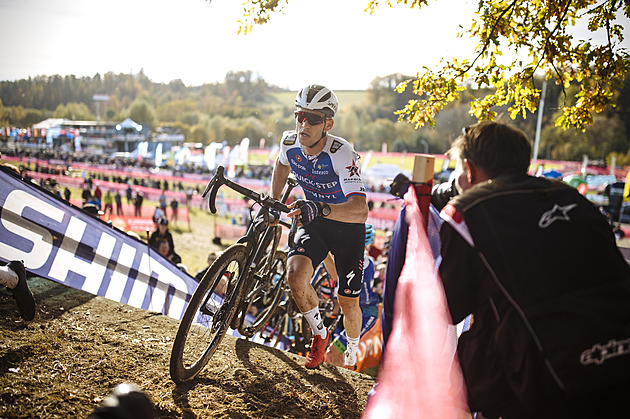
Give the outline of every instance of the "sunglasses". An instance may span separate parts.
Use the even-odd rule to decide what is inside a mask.
[[[298,123],[302,123],[306,119],[310,126],[318,125],[324,122],[326,118],[326,116],[322,116],[315,114],[302,111],[295,111],[294,113]]]

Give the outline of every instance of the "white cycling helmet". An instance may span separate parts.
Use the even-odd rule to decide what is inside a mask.
[[[303,109],[320,111],[329,116],[334,117],[338,108],[338,101],[336,95],[329,89],[323,86],[312,84],[301,89],[296,96],[295,102],[295,106]]]

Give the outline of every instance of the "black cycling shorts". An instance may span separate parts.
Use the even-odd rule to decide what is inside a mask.
[[[317,218],[306,226],[298,228],[295,239],[295,246],[290,251],[288,256],[301,255],[308,257],[312,263],[314,272],[330,251],[333,255],[339,283],[338,295],[349,297],[359,297],[363,276],[363,269],[365,238],[365,223],[347,223],[321,218]]]

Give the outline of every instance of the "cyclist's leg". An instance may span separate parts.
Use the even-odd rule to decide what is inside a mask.
[[[336,242],[331,244],[332,252],[334,256],[338,277],[339,288],[338,293],[338,300],[344,316],[343,322],[349,342],[348,352],[352,359],[356,356],[362,321],[362,315],[359,303],[359,298],[363,277],[365,230],[365,224],[353,224],[341,223],[337,227],[340,234],[336,235]]]
[[[341,310],[343,314],[343,323],[347,336],[355,339],[360,337],[362,318],[361,310],[359,304],[359,297],[347,297],[339,294],[338,299]]]
[[[359,304],[359,296],[363,279],[363,270],[365,234],[365,224],[359,223],[339,223],[335,226],[336,232],[334,239],[328,241],[335,260],[335,265],[337,269],[339,289],[337,296],[343,315],[343,323],[348,339],[348,346],[346,350],[344,363],[350,366],[356,364],[356,357],[359,347],[359,338],[361,331],[362,316]]]
[[[287,266],[287,277],[292,295],[299,309],[305,316],[313,333],[325,338],[325,331],[322,330],[323,324],[319,311],[319,300],[317,295],[311,284],[311,280],[313,276],[315,269],[321,262],[328,252],[323,242],[318,238],[319,230],[312,225],[317,224],[314,220],[309,226],[299,228],[295,240],[295,247],[289,251]]]
[[[313,269],[311,260],[307,257],[302,255],[293,255],[288,259],[287,266],[288,281],[292,295],[299,309],[303,313],[313,308],[318,307],[319,302],[316,294],[310,283],[310,280],[313,274]]]
[[[317,227],[317,222],[313,221],[305,228],[300,228],[296,236],[295,247],[289,252],[288,271],[288,280],[294,300],[308,322],[313,334],[313,338],[305,362],[305,367],[310,369],[319,367],[324,359],[329,340],[327,329],[324,325],[320,313],[318,296],[311,284],[311,279],[315,269],[328,253],[328,249],[320,238],[321,233]]]

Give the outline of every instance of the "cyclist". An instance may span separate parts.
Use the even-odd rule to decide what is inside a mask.
[[[374,327],[378,319],[378,305],[380,300],[378,295],[373,288],[374,282],[375,266],[374,261],[368,253],[368,246],[374,242],[374,237],[375,233],[372,225],[366,224],[365,244],[366,248],[364,255],[364,274],[359,301],[362,313],[362,326],[360,334],[361,338],[370,330]],[[347,344],[347,337],[346,332],[338,327],[335,333],[335,338],[327,352],[327,356],[326,361],[334,365],[342,366],[342,360],[341,355],[345,352]],[[353,366],[346,366],[350,369],[357,369]]]
[[[281,141],[281,150],[272,174],[271,197],[278,199],[289,175],[292,171],[304,192],[306,199],[292,202],[289,217],[299,217],[301,225],[296,235],[294,248],[290,250],[288,257],[288,282],[298,307],[307,320],[313,332],[313,340],[305,362],[306,368],[316,368],[323,362],[329,338],[319,312],[317,295],[309,282],[316,268],[330,251],[335,257],[336,268],[339,275],[339,303],[344,316],[344,324],[348,337],[348,347],[345,353],[345,365],[355,366],[362,320],[358,299],[363,275],[363,241],[368,210],[366,195],[360,172],[359,157],[347,140],[327,133],[333,126],[338,106],[336,95],[326,87],[318,85],[308,85],[297,94],[295,101],[296,130],[285,132]]]

